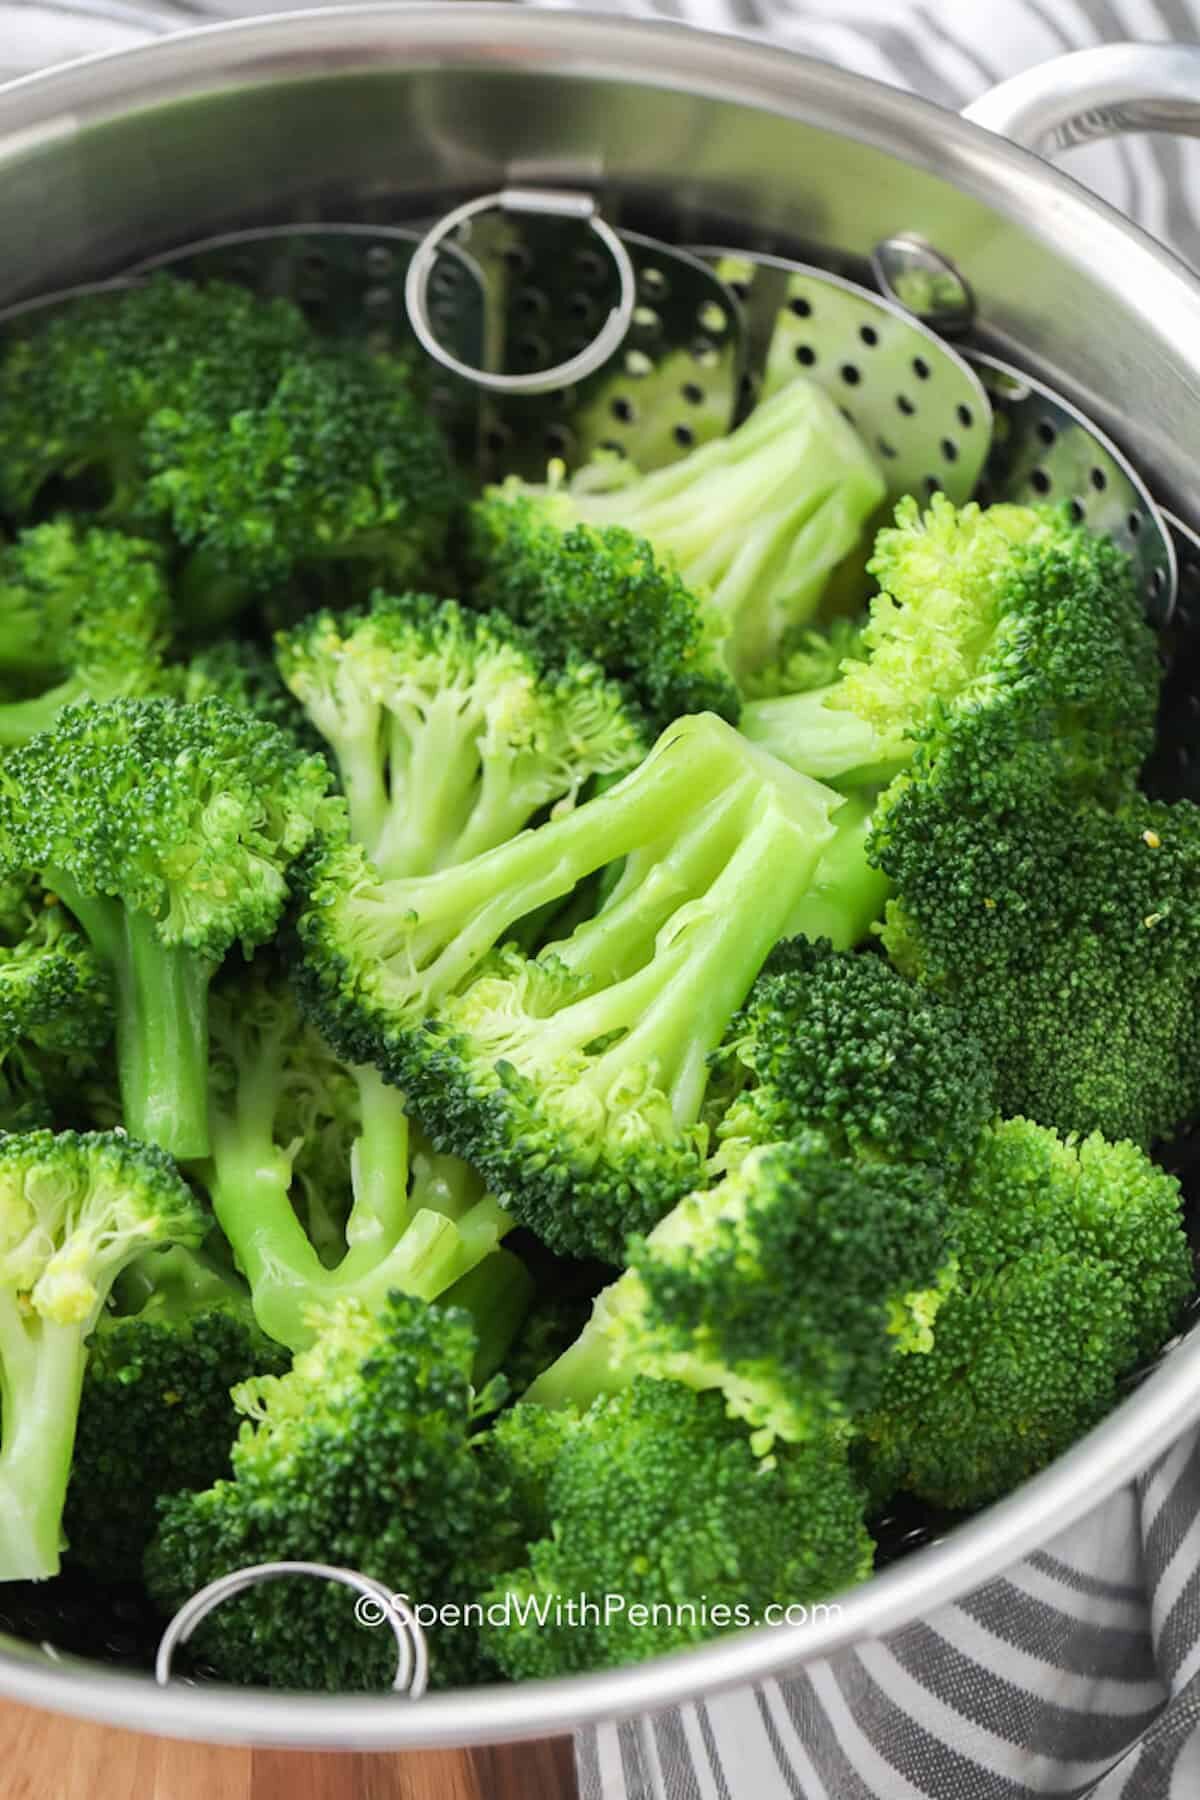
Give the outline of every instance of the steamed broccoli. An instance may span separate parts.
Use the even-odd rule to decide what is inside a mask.
[[[495,1576],[483,1599],[483,1646],[502,1673],[512,1679],[547,1677],[633,1662],[709,1639],[715,1631],[759,1622],[770,1607],[815,1603],[867,1577],[874,1548],[863,1523],[864,1497],[850,1473],[844,1444],[822,1437],[800,1447],[784,1446],[766,1464],[756,1458],[743,1431],[725,1417],[718,1397],[671,1382],[640,1379],[620,1395],[598,1400],[579,1418],[521,1405],[498,1421],[484,1447],[489,1476],[524,1525],[530,1539],[514,1567]]]
[[[395,1294],[377,1314],[355,1299],[342,1299],[320,1322],[319,1334],[286,1375],[244,1383],[234,1397],[246,1418],[232,1452],[233,1478],[165,1501],[146,1567],[151,1592],[168,1613],[219,1575],[265,1560],[314,1560],[352,1568],[426,1603],[471,1598],[472,1575],[494,1501],[472,1442],[472,1427],[499,1395],[472,1387],[478,1330],[515,1329],[528,1280],[517,1261],[500,1251],[501,1273],[491,1276],[479,1315]],[[267,1583],[219,1608],[196,1635],[197,1646],[224,1679],[292,1689],[352,1690],[386,1686],[396,1663],[391,1633],[366,1630],[355,1621],[353,1594],[323,1583]],[[431,1679],[445,1686],[473,1659],[471,1649],[446,1630],[430,1632]]]
[[[160,1244],[200,1245],[206,1228],[203,1215],[165,1154],[119,1135],[33,1132],[0,1138],[0,1581],[45,1579],[58,1572],[64,1500],[68,1484],[89,1339],[115,1277],[132,1258]]]
[[[464,1165],[410,1151],[410,1126],[402,1096],[367,1065],[345,1065],[314,1030],[302,1022],[286,981],[277,969],[263,964],[248,976],[231,973],[212,990],[211,1159],[197,1171],[209,1189],[216,1214],[250,1285],[255,1315],[269,1336],[297,1350],[310,1342],[312,1310],[349,1294],[375,1307],[394,1289],[435,1299],[494,1249],[512,1222]]]
[[[471,1161],[506,1206],[554,1249],[620,1261],[626,1232],[650,1226],[699,1179],[706,1144],[699,1124],[708,1078],[707,1063],[813,872],[829,833],[829,793],[762,756],[712,716],[680,721],[633,774],[601,796],[456,870],[410,882],[379,883],[365,867],[335,850],[317,872],[302,923],[312,1004],[348,1055],[374,1059],[406,1090],[435,1143]],[[626,857],[622,876],[599,915],[533,959],[510,946],[477,965],[518,919],[616,857]]]
[[[52,1123],[54,1114],[111,1038],[111,987],[107,973],[61,903],[30,877],[12,876],[0,882],[0,1130],[21,1130]]]
[[[331,345],[316,339],[285,359],[275,384],[253,403],[231,410],[221,395],[186,391],[150,419],[146,448],[151,470],[145,499],[188,552],[175,582],[184,615],[215,621],[231,615],[250,599],[299,590],[350,597],[380,581],[401,586],[425,578],[441,558],[459,493],[447,448],[418,398],[405,365],[346,344]]]
[[[592,588],[632,577],[644,590],[648,578],[672,589],[672,619],[683,614],[686,597],[670,581],[675,574],[701,607],[698,626],[676,648],[693,652],[715,637],[730,670],[738,678],[776,657],[785,641],[812,619],[833,569],[857,546],[865,525],[886,494],[882,477],[864,446],[821,388],[798,379],[754,412],[736,431],[649,475],[639,475],[628,462],[613,458],[590,465],[564,485],[555,469],[548,488],[529,487],[511,478],[476,507],[474,553],[487,600],[528,618],[569,607],[553,590],[574,579],[577,605],[593,606]],[[546,542],[548,534],[560,534],[567,556],[557,555]],[[611,667],[599,643],[592,652]]]
[[[229,420],[243,409],[266,403],[288,359],[310,346],[311,332],[299,311],[283,300],[265,301],[241,289],[216,283],[200,286],[160,273],[144,281],[80,297],[52,311],[38,312],[9,333],[0,358],[0,510],[23,522],[34,515],[47,487],[71,484],[71,498],[113,524],[147,527],[154,515],[145,487],[150,473],[147,438],[150,421],[161,408],[188,405]]]
[[[379,596],[363,611],[315,614],[276,640],[283,679],[333,753],[347,798],[352,831],[384,878],[422,875],[461,862],[508,840],[551,804],[571,803],[593,775],[624,772],[639,761],[649,745],[616,684],[605,679],[598,667],[569,655],[546,665],[525,634],[502,614],[479,615],[425,595]]]
[[[970,742],[980,767],[1022,751],[1038,759],[1054,783],[1102,793],[1124,790],[1152,745],[1160,673],[1153,630],[1145,620],[1128,558],[1110,539],[1093,537],[1071,521],[1065,508],[967,505],[956,509],[944,495],[935,495],[924,515],[911,497],[899,502],[895,525],[879,533],[869,567],[881,585],[855,652],[829,686],[752,703],[743,710],[742,729],[793,766],[821,780],[886,782],[909,765],[920,742],[927,776],[943,741]]]
[[[91,1338],[64,1518],[71,1559],[105,1582],[138,1580],[146,1547],[154,1534],[159,1496],[206,1487],[230,1473],[230,1451],[240,1421],[229,1390],[252,1377],[285,1373],[291,1358],[256,1327],[244,1283],[195,1251],[174,1248],[142,1256],[113,1287],[120,1306],[133,1294],[141,1301],[133,1309],[103,1313]]]
[[[530,1403],[586,1405],[598,1395],[624,1388],[640,1374],[673,1378],[699,1389],[718,1388],[730,1412],[753,1426],[755,1449],[765,1450],[776,1437],[793,1443],[842,1429],[877,1396],[884,1371],[900,1346],[927,1346],[950,1262],[948,1189],[936,1167],[841,1161],[816,1135],[756,1148],[719,1185],[687,1195],[646,1238],[628,1243],[628,1270],[599,1296],[581,1337],[527,1392]]]
[[[62,708],[88,699],[103,700],[149,692],[160,680],[160,660],[168,629],[170,601],[159,551],[149,543],[102,529],[83,530],[63,520],[26,531],[0,551],[0,746],[18,745],[52,724]]]
[[[983,1045],[967,1031],[953,1008],[903,978],[878,955],[835,953],[827,943],[790,939],[775,947],[717,1055],[718,1085],[728,1105],[716,1128],[726,1166],[754,1147],[819,1131],[836,1154],[866,1161],[931,1162],[950,1170],[958,1169],[974,1155],[980,1132],[995,1114],[994,1080]]]
[[[76,917],[115,985],[117,1050],[126,1127],[180,1156],[203,1156],[208,1146],[206,1079],[208,986],[217,965],[236,942],[247,952],[274,934],[285,903],[289,867],[322,818],[330,771],[320,758],[303,758],[285,735],[214,700],[193,707],[156,699],[92,704],[66,710],[57,723],[0,764],[0,860],[6,872],[31,866]]]
[[[931,1351],[894,1356],[886,1369],[882,1397],[860,1422],[873,1485],[881,1497],[902,1488],[951,1508],[980,1506],[1026,1479],[1098,1421],[1117,1402],[1120,1378],[1168,1338],[1194,1281],[1178,1183],[1130,1143],[1109,1143],[1096,1134],[1078,1141],[1018,1118],[1004,1121],[984,1134],[955,1224],[956,1266],[935,1321]]]
[[[1186,801],[1169,806],[1136,796],[1114,811],[1032,783],[1019,766],[999,765],[983,773],[946,756],[935,781],[906,784],[876,826],[875,853],[897,892],[887,912],[882,941],[896,965],[930,991],[952,1001],[995,1065],[1000,1109],[1064,1129],[1152,1143],[1195,1115],[1200,1085],[1200,810]]]
[[[308,751],[324,751],[323,741],[307,720],[303,710],[284,683],[271,654],[249,639],[221,638],[197,650],[184,661],[172,663],[165,669],[160,687],[166,696],[194,705],[214,697],[241,711],[290,733]]]

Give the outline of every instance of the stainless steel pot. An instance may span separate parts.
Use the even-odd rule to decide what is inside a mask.
[[[1115,131],[1155,128],[1200,133],[1200,48],[1119,46],[1072,55],[994,90],[961,119],[893,89],[754,44],[674,28],[494,5],[443,4],[311,12],[209,29],[23,81],[0,93],[0,305],[108,274],[177,244],[241,226],[322,221],[398,222],[429,218],[461,199],[523,181],[585,186],[622,225],[685,242],[723,242],[856,264],[890,233],[913,231],[950,256],[976,293],[983,340],[1061,388],[1115,436],[1164,503],[1196,527],[1195,467],[1200,438],[1200,282],[1170,254],[1033,153]],[[1076,1522],[1200,1418],[1200,1334],[1192,1333],[1106,1422],[1044,1474],[940,1543],[911,1555],[845,1598],[838,1614],[804,1626],[767,1628],[626,1671],[422,1699],[289,1697],[206,1687],[169,1687],[0,1636],[0,1695],[120,1725],[193,1739],[371,1750],[535,1736],[773,1675],[900,1626],[992,1578]]]

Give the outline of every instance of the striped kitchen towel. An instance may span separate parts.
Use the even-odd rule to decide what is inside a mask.
[[[575,1743],[582,1800],[1033,1800],[1034,1795],[1095,1800],[1200,1800],[1200,1439],[1191,1434],[1128,1488],[1000,1580],[877,1643],[832,1658],[796,1675],[643,1718],[581,1731]],[[959,108],[998,80],[1070,49],[1128,39],[1200,41],[1200,0],[812,0],[607,0],[608,8],[755,35]],[[1065,167],[1200,267],[1200,143],[1146,136],[1073,150]]]

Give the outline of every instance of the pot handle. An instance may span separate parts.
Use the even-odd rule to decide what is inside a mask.
[[[1033,67],[993,87],[962,111],[964,118],[1041,154],[1102,138],[1131,132],[1164,131],[1200,137],[1200,45],[1179,43],[1114,43],[1072,52]]]

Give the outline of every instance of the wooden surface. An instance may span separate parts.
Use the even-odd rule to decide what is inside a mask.
[[[139,1736],[0,1703],[0,1800],[577,1800],[569,1738],[456,1752],[414,1752],[401,1755],[329,1755],[216,1748]]]

